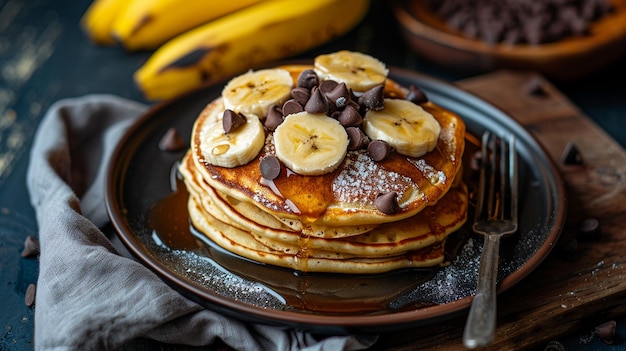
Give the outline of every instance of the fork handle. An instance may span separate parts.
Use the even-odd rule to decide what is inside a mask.
[[[496,284],[498,268],[500,235],[491,234],[484,237],[485,240],[480,259],[480,263],[477,290],[470,309],[463,336],[463,343],[468,348],[472,348],[489,345],[493,340],[496,318]]]

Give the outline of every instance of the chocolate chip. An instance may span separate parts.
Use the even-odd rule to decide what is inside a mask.
[[[399,206],[397,198],[397,192],[389,192],[385,194],[379,194],[374,201],[376,208],[383,213],[388,214],[394,214],[398,212]]]
[[[339,83],[333,80],[328,79],[320,82],[318,87],[323,94],[326,94],[334,89]]]
[[[406,100],[408,100],[416,104],[419,104],[424,103],[429,101],[428,98],[424,92],[420,89],[414,85],[409,86],[409,91],[406,96]]]
[[[235,112],[230,109],[226,109],[223,114],[223,118],[222,122],[224,131],[226,134],[230,133],[234,131],[241,126],[246,123],[246,118],[243,114]]]
[[[304,106],[309,99],[310,97],[310,90],[302,87],[296,87],[291,90],[291,96],[303,106]]]
[[[548,95],[544,87],[544,83],[542,78],[535,76],[527,81],[524,87],[527,94],[530,95],[540,97],[544,97]]]
[[[359,99],[359,103],[368,109],[378,111],[384,108],[384,85],[378,85],[364,92],[362,96]]]
[[[33,257],[37,256],[40,252],[40,245],[38,239],[35,238],[29,235],[25,239],[23,251],[21,252],[21,256],[27,258]]]
[[[582,221],[579,226],[579,237],[583,239],[598,240],[601,236],[601,232],[600,225],[598,219],[594,218],[587,218]]]
[[[356,127],[362,124],[363,118],[356,109],[352,105],[348,105],[338,114],[337,118],[340,123],[345,127]]]
[[[566,146],[562,154],[561,159],[562,163],[566,165],[582,165],[583,163],[582,155],[580,151],[577,147],[574,142],[570,141]]]
[[[370,141],[366,134],[358,127],[349,127],[345,129],[349,139],[348,150],[355,150],[360,149],[368,145]]]
[[[175,128],[169,128],[160,140],[158,145],[160,150],[165,151],[174,152],[182,150],[186,147],[186,143]]]
[[[283,104],[282,109],[283,115],[286,116],[292,114],[293,114],[304,111],[303,107],[299,102],[294,99],[289,99]]]
[[[351,94],[344,82],[338,84],[330,91],[325,93],[326,96],[329,102],[335,104],[336,107],[341,109],[348,105],[351,98]]]
[[[265,120],[264,125],[268,130],[273,131],[284,121],[284,118],[282,110],[278,105],[274,104],[269,107],[268,114]]]
[[[594,328],[594,333],[600,337],[605,344],[613,344],[615,336],[616,325],[616,321],[612,320],[602,324]]]
[[[36,298],[36,285],[32,283],[28,285],[28,286],[25,293],[25,302],[26,306],[30,307],[34,305]]]
[[[313,87],[311,91],[311,96],[304,107],[305,111],[312,113],[326,113],[328,110],[328,103],[322,93],[318,87]]]
[[[465,36],[489,43],[503,42],[509,44],[525,43],[530,44],[539,44],[561,40],[568,37],[580,37],[588,34],[592,23],[612,11],[614,7],[610,1],[598,0],[565,1],[561,0],[550,0],[528,1],[506,0],[499,1],[489,0],[464,1],[452,0],[429,0],[429,4],[432,9],[449,27],[462,32]]]
[[[313,87],[318,85],[319,83],[318,77],[314,70],[310,69],[309,69],[302,71],[299,75],[297,79],[297,87],[301,87],[306,89],[310,89]]]
[[[394,150],[392,146],[383,140],[372,140],[368,145],[367,150],[371,158],[375,161],[381,161],[387,158]]]
[[[267,156],[262,158],[260,162],[260,170],[263,178],[271,180],[276,179],[280,175],[282,167],[280,161],[277,157],[273,156]]]

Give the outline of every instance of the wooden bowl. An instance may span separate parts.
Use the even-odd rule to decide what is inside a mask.
[[[476,39],[467,38],[461,33],[447,26],[445,22],[430,9],[424,1],[392,0],[391,7],[407,43],[416,53],[430,61],[463,73],[482,73],[503,68],[524,69],[535,70],[552,79],[564,81],[575,80],[591,74],[622,57],[626,52],[626,0],[613,0],[615,10],[590,25],[589,34],[581,37],[571,37],[555,42],[534,45],[528,44],[492,44]]]

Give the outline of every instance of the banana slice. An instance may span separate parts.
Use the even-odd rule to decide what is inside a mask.
[[[287,116],[283,123],[278,126],[274,133],[274,140],[276,155],[285,165],[294,172],[303,175],[322,175],[333,171],[341,164],[347,152],[348,137],[344,128],[338,121],[323,114],[312,114],[305,111]]]
[[[200,135],[200,146],[203,155],[207,162],[213,165],[223,167],[232,168],[246,164],[255,158],[264,146],[265,138],[265,134],[262,123],[256,114],[245,114],[246,122],[234,130],[228,133],[224,133],[224,128],[222,123],[224,110],[218,109],[214,109],[201,126]]]
[[[437,144],[441,128],[437,120],[420,106],[413,103],[407,100],[399,99],[385,99],[384,104],[384,109],[379,111],[369,110],[365,115],[363,122],[363,129],[366,135],[373,140],[381,139],[385,141],[395,148],[398,153],[408,156],[415,157],[419,157],[433,150]]]
[[[373,57],[362,53],[343,50],[334,53],[317,56],[314,61],[314,68],[320,79],[331,79],[340,82],[345,82],[348,87],[357,92],[364,92],[377,85],[384,83],[388,74],[388,70],[384,63]]]
[[[272,104],[277,104],[281,105],[290,97],[290,93],[293,86],[293,80],[290,74],[287,70],[275,68],[277,69],[265,69],[254,71],[249,71],[232,79],[227,83],[222,92],[225,108],[245,114],[253,114],[259,116],[262,120],[267,115],[269,108]]]

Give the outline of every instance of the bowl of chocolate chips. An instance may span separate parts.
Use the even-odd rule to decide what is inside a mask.
[[[554,80],[569,81],[587,76],[612,63],[626,54],[626,0],[421,0],[393,0],[391,6],[402,33],[410,47],[423,58],[461,73],[482,73],[505,68],[535,70]]]

